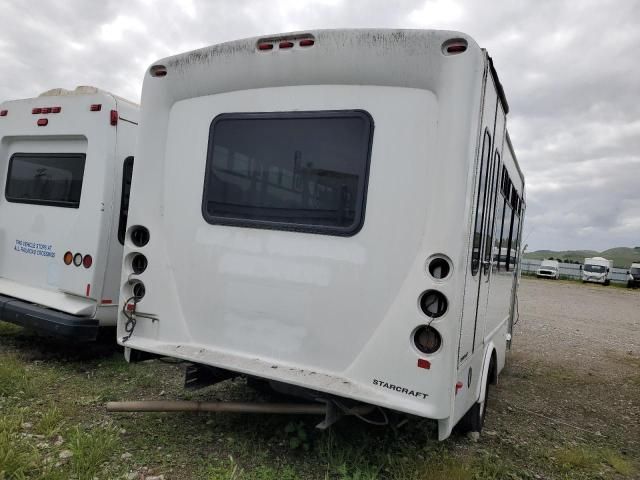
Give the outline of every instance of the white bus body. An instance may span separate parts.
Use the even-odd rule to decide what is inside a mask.
[[[144,80],[142,119],[123,269],[118,338],[131,362],[152,354],[174,357],[308,392],[317,397],[342,397],[438,420],[440,438],[446,438],[465,413],[482,419],[486,386],[502,370],[513,317],[518,258],[498,259],[495,252],[519,252],[524,182],[505,129],[506,101],[489,56],[470,37],[456,32],[392,30],[323,30],[235,41],[160,60],[150,68]],[[148,261],[145,271],[133,274],[132,260]],[[135,301],[134,286],[145,295]]]
[[[559,262],[555,260],[543,260],[540,266],[535,273],[538,278],[544,278],[559,279]]]
[[[584,264],[582,267],[582,281],[585,282],[600,283],[604,285],[609,285],[612,275],[613,261],[600,257],[595,257],[591,258],[585,258]]]
[[[0,158],[4,195],[0,203],[0,214],[2,218],[0,249],[0,319],[44,333],[82,341],[95,339],[99,326],[116,325],[122,249],[118,234],[123,241],[126,225],[126,210],[138,118],[138,106],[94,87],[79,87],[74,90],[54,89],[34,98],[4,102],[0,106]],[[124,202],[121,206],[123,183],[127,184]]]

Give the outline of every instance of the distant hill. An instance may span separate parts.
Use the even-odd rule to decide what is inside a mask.
[[[561,260],[569,260],[575,262],[583,263],[585,258],[597,256],[603,257],[614,261],[614,266],[618,268],[627,268],[632,262],[640,262],[640,247],[616,247],[600,252],[589,250],[561,251],[541,250],[525,253],[523,258],[542,260],[550,258]]]

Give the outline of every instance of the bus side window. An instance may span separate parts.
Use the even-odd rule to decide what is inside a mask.
[[[131,156],[124,159],[122,180],[121,199],[120,208],[118,234],[118,239],[121,244],[124,244],[125,232],[126,232],[129,203],[131,185],[133,169],[134,157]]]

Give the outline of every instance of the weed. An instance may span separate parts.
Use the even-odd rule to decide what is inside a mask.
[[[292,421],[287,424],[284,429],[285,433],[288,437],[288,441],[290,449],[297,449],[299,448],[308,451],[310,447],[309,438],[305,426],[304,422],[294,422]]]
[[[30,472],[34,469],[37,461],[37,452],[27,444],[21,440],[20,433],[21,417],[3,415],[0,419],[0,479],[19,480],[27,477]]]
[[[45,410],[36,427],[38,433],[50,437],[59,433],[63,425],[63,414],[57,406],[52,406]]]
[[[630,462],[619,455],[610,449],[607,449],[602,452],[603,453],[603,457],[606,463],[611,466],[614,470],[620,474],[628,476],[632,474],[635,470]]]
[[[86,432],[77,427],[71,434],[70,441],[70,449],[73,454],[71,458],[71,470],[76,477],[80,479],[91,479],[99,473],[102,465],[112,454],[115,448],[117,438],[115,434],[112,430],[104,429],[96,429],[90,432]]]
[[[19,361],[13,357],[7,355],[0,363],[0,396],[22,396],[31,397],[36,391],[36,386],[31,374],[27,368]]]

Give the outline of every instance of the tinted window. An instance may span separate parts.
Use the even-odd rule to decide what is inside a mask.
[[[513,213],[512,207],[510,206],[508,202],[505,202],[502,229],[500,251],[499,267],[510,271],[510,266],[513,261],[512,259],[514,254],[511,243],[512,239],[511,232],[512,227]]]
[[[301,112],[242,114],[224,114],[215,118],[211,125],[202,209],[204,217],[209,223],[293,230],[341,235],[353,235],[360,229],[363,220],[373,123],[368,113],[360,111],[338,111],[334,112]]]
[[[133,169],[134,157],[128,157],[124,160],[123,169],[120,209],[118,235],[118,239],[121,244],[125,244],[124,243],[128,214],[130,193]]]
[[[79,208],[82,186],[86,155],[82,154],[36,154],[16,153],[11,158],[9,164],[5,194],[7,201],[14,202],[48,205],[75,208]]]

